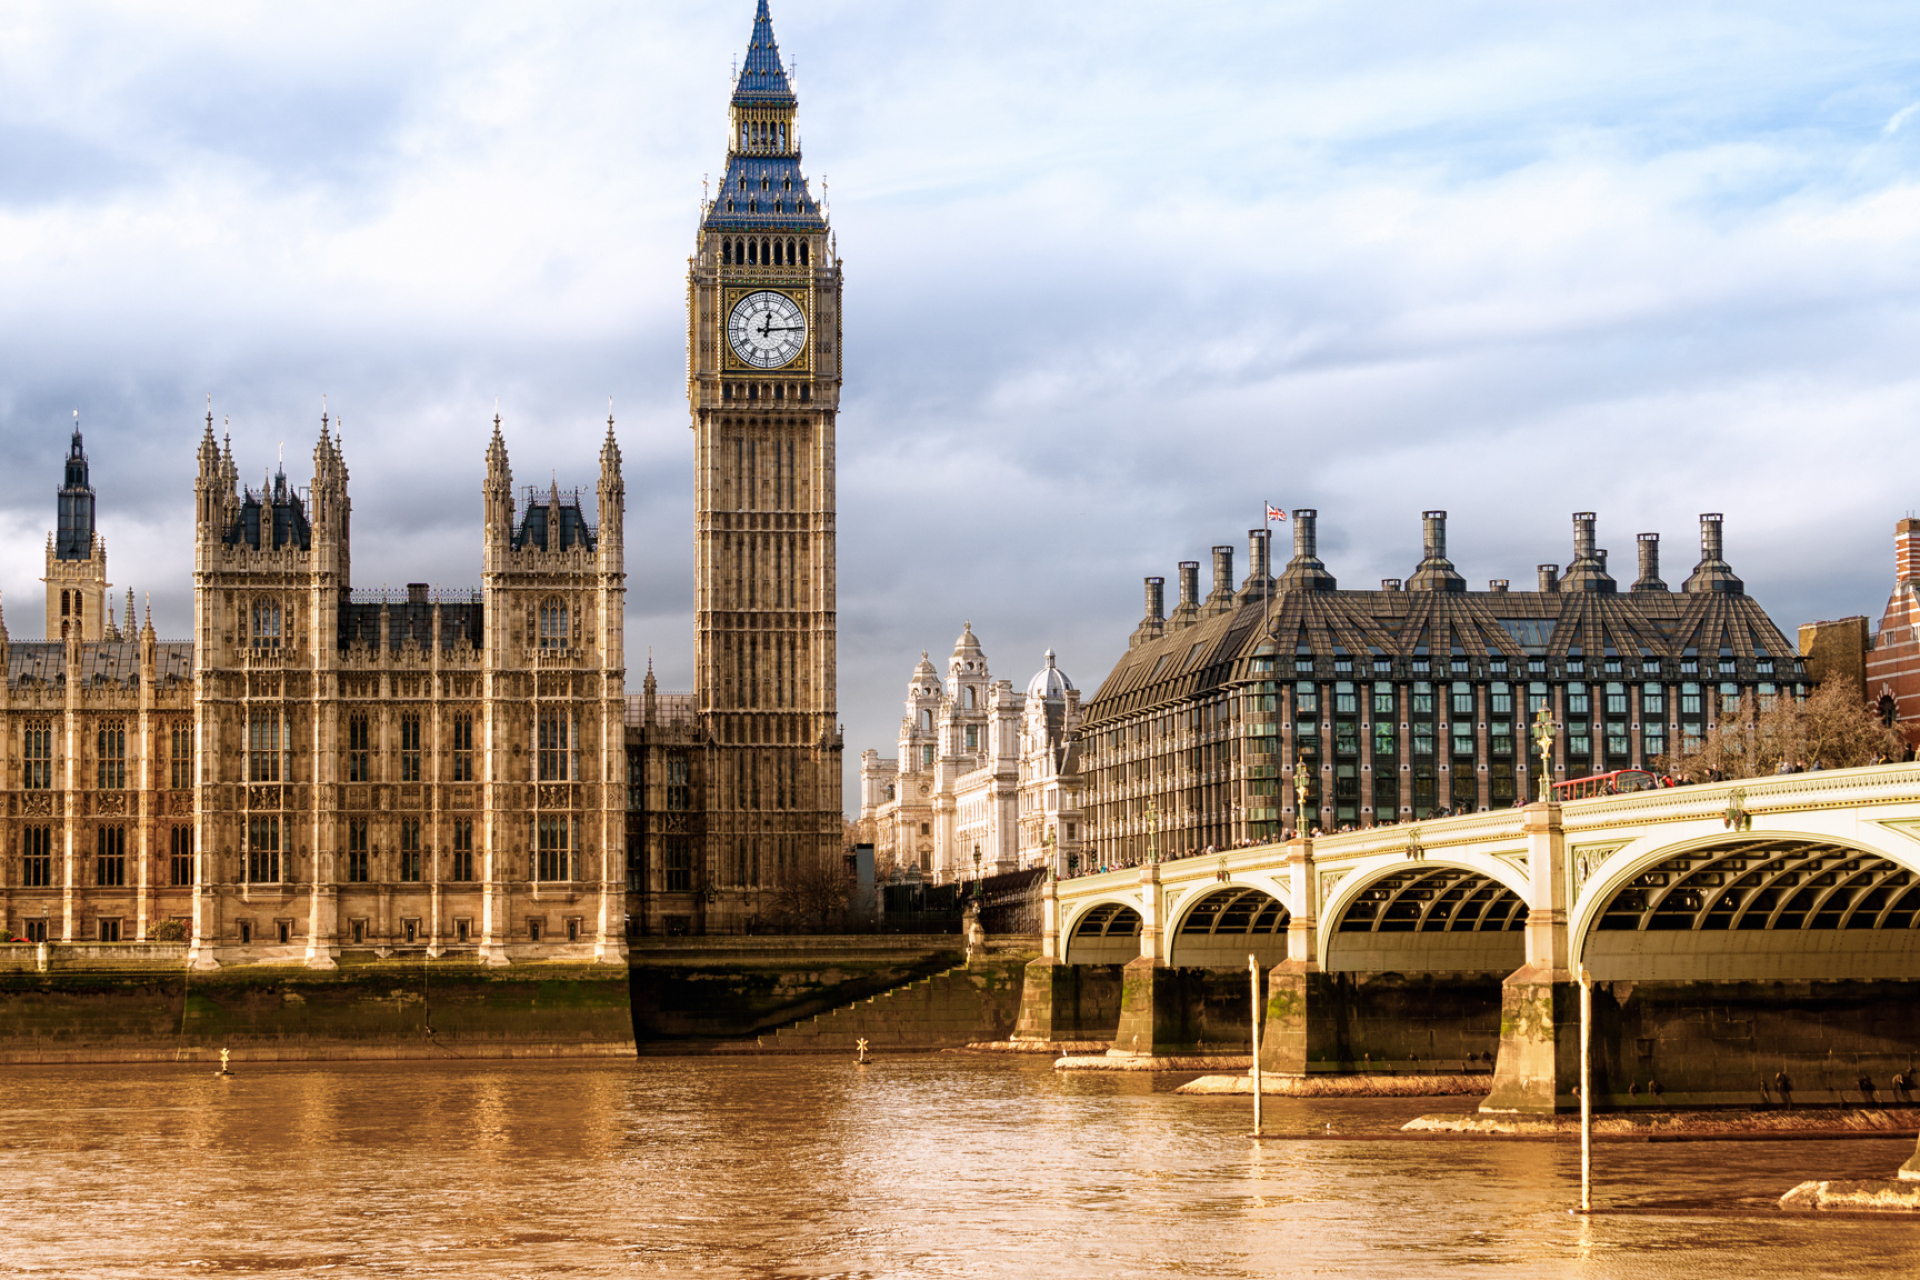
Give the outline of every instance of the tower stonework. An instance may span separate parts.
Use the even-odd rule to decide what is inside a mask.
[[[769,896],[840,852],[842,740],[836,707],[835,424],[840,388],[841,268],[826,215],[803,177],[793,90],[782,65],[765,0],[760,1],[746,58],[732,97],[726,175],[703,215],[689,272],[689,400],[695,441],[696,633],[693,703],[705,744],[701,886],[688,877],[689,899],[704,898],[704,928],[730,930],[769,908]]]

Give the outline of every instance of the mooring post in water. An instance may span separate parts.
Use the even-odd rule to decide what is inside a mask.
[[[1261,1012],[1261,972],[1257,956],[1249,955],[1251,982],[1252,1008],[1251,1038],[1252,1056],[1251,1076],[1253,1101],[1253,1136],[1262,1137],[1262,1090],[1260,1056]]]
[[[1581,1213],[1589,1213],[1592,1208],[1592,1116],[1591,1093],[1592,1081],[1591,1062],[1592,976],[1588,968],[1582,964],[1578,973],[1580,989],[1580,1074],[1579,1078],[1581,1159]]]

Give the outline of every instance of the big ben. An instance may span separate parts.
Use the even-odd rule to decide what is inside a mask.
[[[695,703],[706,747],[702,778],[707,928],[741,927],[770,908],[769,895],[831,865],[841,840],[841,740],[836,708],[835,519],[835,424],[841,381],[841,271],[828,221],[804,176],[796,122],[797,101],[775,42],[767,0],[759,0],[750,45],[731,98],[726,174],[704,209],[689,273],[689,399],[695,442]]]

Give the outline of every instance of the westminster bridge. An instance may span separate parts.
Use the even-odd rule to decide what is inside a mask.
[[[1262,1068],[1287,1074],[1492,1070],[1488,1111],[1548,1111],[1577,1106],[1578,972],[1585,965],[1595,985],[1595,1100],[1609,1106],[1907,1101],[1920,1037],[1920,766],[1899,764],[1678,787],[1295,839],[1054,882],[1046,887],[1042,958],[1029,967],[1018,1038],[1112,1037],[1114,1054],[1164,1055],[1245,1040],[1250,1020],[1249,957],[1265,974]]]

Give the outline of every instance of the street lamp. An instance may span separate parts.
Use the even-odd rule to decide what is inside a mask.
[[[1308,753],[1304,751],[1296,758],[1294,774],[1294,788],[1296,795],[1296,822],[1297,834],[1305,834],[1309,829],[1306,818],[1306,806],[1311,783],[1308,771],[1311,764]]]
[[[972,854],[975,870],[975,878],[973,895],[977,900],[981,895],[981,872],[982,854],[978,844],[974,844]]]
[[[1556,732],[1548,709],[1543,705],[1538,711],[1531,729],[1532,737],[1541,760],[1539,800],[1543,802],[1550,800],[1551,770],[1552,755]]]

